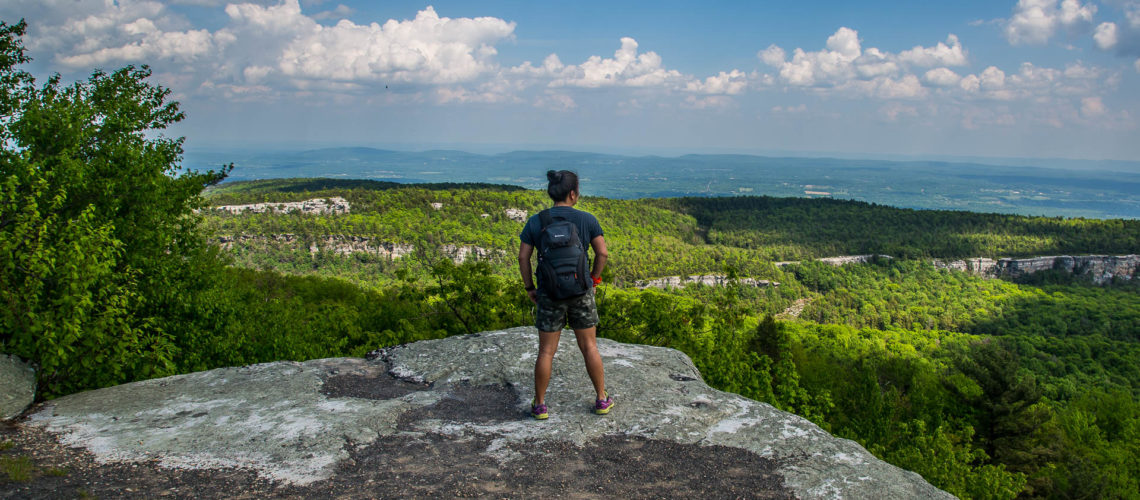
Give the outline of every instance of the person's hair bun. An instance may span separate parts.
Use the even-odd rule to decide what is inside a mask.
[[[572,171],[564,170],[555,171],[553,170],[548,170],[547,175],[549,181],[548,192],[552,200],[556,202],[565,201],[570,193],[578,191],[578,179],[577,174]]]

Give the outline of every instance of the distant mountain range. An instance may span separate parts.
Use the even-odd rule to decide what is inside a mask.
[[[564,151],[518,151],[496,154],[477,154],[454,150],[412,152],[356,147],[342,147],[293,152],[276,151],[235,153],[217,152],[187,152],[183,166],[196,169],[214,168],[222,164],[234,162],[233,180],[303,177],[376,179],[408,183],[437,182],[491,182],[543,189],[547,169],[570,169],[581,174],[583,194],[617,198],[751,195],[833,197],[918,209],[945,209],[1055,216],[1107,218],[1140,218],[1140,173],[1123,172],[1119,161],[1103,168],[1066,169],[1024,166],[1005,166],[937,161],[889,161],[885,160],[754,156],[733,154],[696,154],[673,157],[620,155]]]

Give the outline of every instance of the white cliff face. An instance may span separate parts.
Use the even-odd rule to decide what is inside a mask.
[[[1024,258],[1010,258],[994,259],[982,257],[956,260],[942,259],[932,259],[932,263],[936,268],[967,273],[988,279],[1005,278],[1015,279],[1041,271],[1054,270],[1061,270],[1080,276],[1090,276],[1095,284],[1104,284],[1115,278],[1132,279],[1140,268],[1140,256],[1134,254],[1119,256],[1093,255],[1079,256],[1048,256]],[[822,258],[815,261],[835,266],[869,263],[876,257],[890,259],[888,255],[854,255]],[[799,263],[798,261],[774,262],[779,267]]]
[[[405,244],[386,242],[371,238],[346,235],[328,235],[319,237],[309,242],[309,254],[315,254],[321,251],[326,251],[341,255],[349,255],[355,253],[364,253],[378,255],[385,258],[396,259],[412,253],[415,248],[409,244]],[[273,235],[252,235],[246,234],[227,236],[219,236],[215,240],[222,250],[232,250],[237,245],[261,244],[268,242],[274,242],[295,245],[303,243],[296,234],[285,233]]]
[[[390,259],[398,259],[413,253],[415,249],[414,245],[388,242],[366,237],[346,235],[326,235],[308,241],[308,250],[312,256],[322,251],[343,255],[362,253],[376,255]],[[233,236],[221,236],[214,239],[222,250],[231,250],[237,245],[263,244],[269,242],[297,245],[305,243],[296,234],[285,233],[274,235],[254,235],[244,234]],[[462,245],[444,244],[439,249],[443,255],[451,259],[457,264],[470,260],[488,260],[505,255],[502,250],[488,249],[473,245]]]
[[[888,259],[892,259],[893,257],[886,255],[877,255],[870,254],[866,255],[845,256],[821,258],[817,260],[823,263],[834,266],[841,266],[854,263],[868,263],[874,260],[876,257]]]
[[[986,258],[972,258],[968,259],[950,261],[935,259],[932,263],[937,268],[969,273],[982,276],[992,272],[996,278],[996,270],[997,260]]]
[[[297,211],[307,214],[340,214],[349,213],[351,208],[349,202],[341,197],[331,197],[329,198],[318,198],[295,202],[260,203],[237,205],[223,205],[211,207],[211,209],[238,214],[247,212],[256,213],[286,213]]]
[[[726,286],[730,283],[726,275],[691,275],[687,276],[671,276],[635,282],[635,286],[639,288],[679,288],[691,284],[697,284],[707,286]],[[741,278],[737,281],[742,285],[756,287],[772,287],[779,286],[778,282],[766,280],[760,280],[752,278]]]
[[[470,245],[456,245],[446,244],[441,247],[442,252],[453,260],[457,265],[471,259],[481,261],[490,260],[492,257],[505,255],[501,250],[486,249],[478,246]]]
[[[829,257],[819,258],[814,260],[822,263],[837,267],[849,264],[863,264],[872,262],[876,258],[893,259],[893,256],[885,255],[866,254],[862,255],[852,255]],[[798,264],[802,261],[781,261],[772,263],[778,267],[782,267],[794,264]]]
[[[1079,276],[1090,276],[1093,282],[1099,284],[1107,283],[1114,278],[1131,279],[1135,276],[1140,265],[1140,256],[1136,255],[1113,256],[1097,255],[1085,256],[1047,256],[1018,259],[1008,258],[994,260],[985,258],[958,260],[934,260],[933,264],[938,268],[965,272],[986,278],[1018,278],[1041,271],[1060,270]]]
[[[348,460],[351,450],[380,441],[417,443],[429,439],[487,443],[471,451],[499,463],[501,468],[525,466],[527,454],[549,442],[581,447],[608,437],[623,436],[701,447],[717,445],[739,449],[771,461],[788,495],[800,498],[953,498],[917,476],[877,459],[853,441],[836,438],[805,419],[743,397],[709,388],[686,355],[671,349],[598,340],[610,391],[617,403],[611,414],[601,418],[588,410],[594,396],[571,332],[563,333],[547,397],[551,419],[538,423],[528,418],[538,334],[530,326],[505,330],[415,343],[376,351],[373,361],[351,358],[269,363],[238,368],[227,368],[134,383],[67,396],[47,402],[28,422],[55,434],[65,445],[86,448],[101,462],[155,462],[165,467],[192,469],[239,467],[253,470],[263,477],[292,484],[308,484],[333,476]]]

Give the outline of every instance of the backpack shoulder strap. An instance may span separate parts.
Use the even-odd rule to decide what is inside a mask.
[[[544,230],[545,228],[553,223],[553,218],[550,214],[550,209],[546,209],[539,212],[539,219],[541,224],[540,229]]]

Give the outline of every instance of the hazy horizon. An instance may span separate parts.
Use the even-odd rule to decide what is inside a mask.
[[[937,162],[1016,167],[1027,167],[1053,169],[1095,170],[1131,173],[1140,173],[1140,160],[1093,159],[1089,158],[988,156],[822,151],[771,150],[736,148],[655,148],[591,146],[562,144],[485,144],[451,143],[375,144],[329,143],[281,144],[212,145],[190,144],[185,148],[188,155],[233,153],[244,154],[297,153],[326,150],[361,148],[408,153],[423,153],[433,151],[455,151],[478,155],[493,155],[516,152],[560,152],[622,156],[637,158],[653,157],[676,158],[688,155],[737,155],[767,158],[834,159],[851,160],[872,160],[896,162]]]

